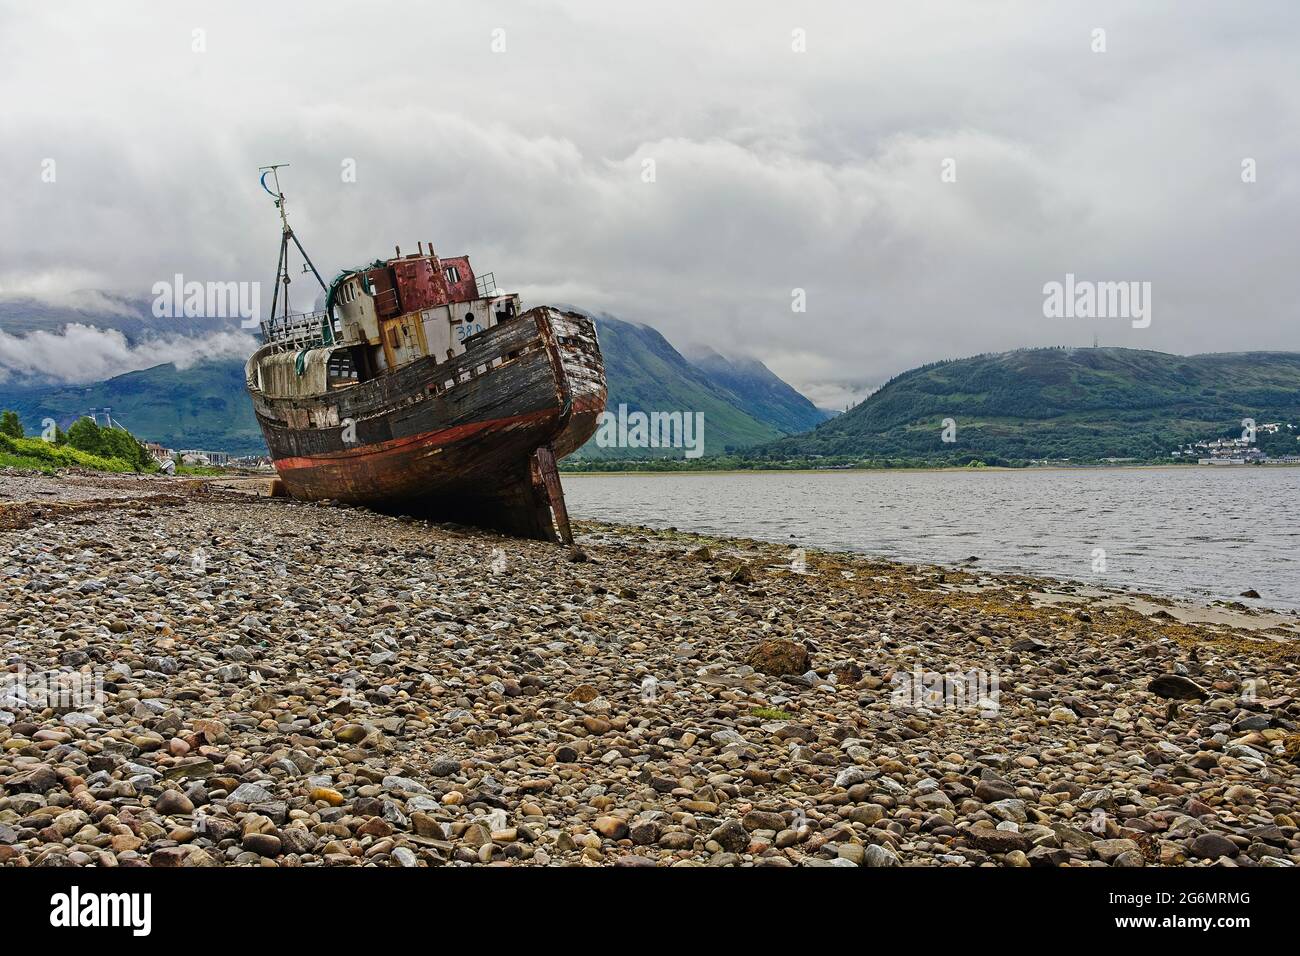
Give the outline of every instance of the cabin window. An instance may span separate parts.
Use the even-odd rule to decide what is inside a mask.
[[[460,280],[460,275],[457,267],[451,266],[445,269],[445,276],[449,284],[457,284]]]
[[[344,351],[332,355],[327,366],[328,377],[331,384],[349,384],[359,378],[350,353]]]

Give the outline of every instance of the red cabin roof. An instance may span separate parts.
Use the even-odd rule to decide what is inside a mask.
[[[392,258],[360,273],[368,280],[370,290],[375,297],[377,312],[383,317],[419,311],[451,303],[468,302],[480,298],[476,278],[467,256],[440,258],[435,255],[416,254]]]
[[[446,257],[441,260],[443,274],[447,288],[450,302],[463,302],[470,301],[478,297],[475,278],[468,256]]]

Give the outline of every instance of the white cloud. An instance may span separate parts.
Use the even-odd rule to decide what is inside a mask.
[[[1,113],[0,257],[9,283],[74,267],[73,285],[143,296],[157,280],[270,281],[278,236],[275,212],[255,181],[258,164],[290,161],[284,180],[293,222],[324,275],[430,238],[442,253],[464,253],[530,302],[565,301],[655,325],[669,338],[752,355],[814,396],[855,396],[908,367],[937,359],[1022,346],[1091,343],[1180,351],[1300,348],[1292,290],[1300,193],[1300,103],[1292,92],[1300,8],[1282,1],[1253,3],[1248,17],[1229,4],[1198,6],[1195,17],[1169,3],[860,4],[535,2],[371,5],[358,23],[354,4],[320,0],[312,14],[245,1],[139,8],[90,2],[5,8],[0,15],[0,87],[23,90]],[[1153,326],[1044,320],[1041,287],[1071,271],[1082,278],[1151,280],[1155,301]],[[1257,159],[1259,182],[1240,182],[1240,160]],[[1091,30],[1107,27],[1108,52],[1090,52]],[[807,30],[808,53],[790,52],[792,28]],[[301,306],[316,296],[305,275],[292,288]],[[808,312],[790,312],[791,288],[806,289]],[[506,29],[507,53],[489,52],[492,29]],[[41,182],[41,159],[57,159],[57,182]],[[191,52],[193,28],[206,29],[207,53]],[[944,159],[956,159],[957,182],[940,181]],[[343,160],[356,160],[357,182],[341,182]],[[656,160],[656,182],[641,181],[643,159]]]
[[[131,345],[119,330],[105,329],[70,322],[57,332],[39,331],[19,336],[0,331],[0,382],[15,378],[64,383],[89,383],[165,363],[174,363],[180,369],[205,359],[245,358],[256,347],[253,338],[237,332],[224,331],[201,337],[156,337]]]
[[[38,271],[0,276],[0,301],[15,299],[28,299],[56,308],[135,318],[135,312],[126,304],[102,291],[113,286],[113,280],[104,274],[77,269],[47,269]]]

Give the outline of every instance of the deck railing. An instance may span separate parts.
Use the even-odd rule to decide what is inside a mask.
[[[285,316],[276,316],[261,322],[263,342],[277,346],[277,351],[297,350],[320,347],[337,341],[339,333],[328,313],[324,311],[307,313],[298,313]]]

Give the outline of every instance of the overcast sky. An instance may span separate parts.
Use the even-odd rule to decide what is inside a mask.
[[[107,289],[145,297],[159,279],[272,281],[279,236],[274,208],[257,184],[257,166],[283,161],[291,221],[324,273],[433,240],[441,254],[465,253],[532,304],[567,302],[657,326],[670,340],[758,358],[821,404],[834,406],[921,362],[1025,346],[1092,343],[1185,352],[1300,348],[1296,287],[1300,248],[1300,3],[1279,2],[718,2],[333,2],[0,2],[0,176],[0,294],[57,297],[72,289]],[[1070,272],[1082,279],[1151,281],[1151,325],[1137,330],[1127,319],[1044,318],[1043,285]],[[805,290],[806,312],[791,311],[793,289]],[[1245,159],[1254,160],[1256,182],[1242,182]],[[343,182],[345,161],[355,161],[356,182]],[[55,182],[41,179],[53,158]]]

